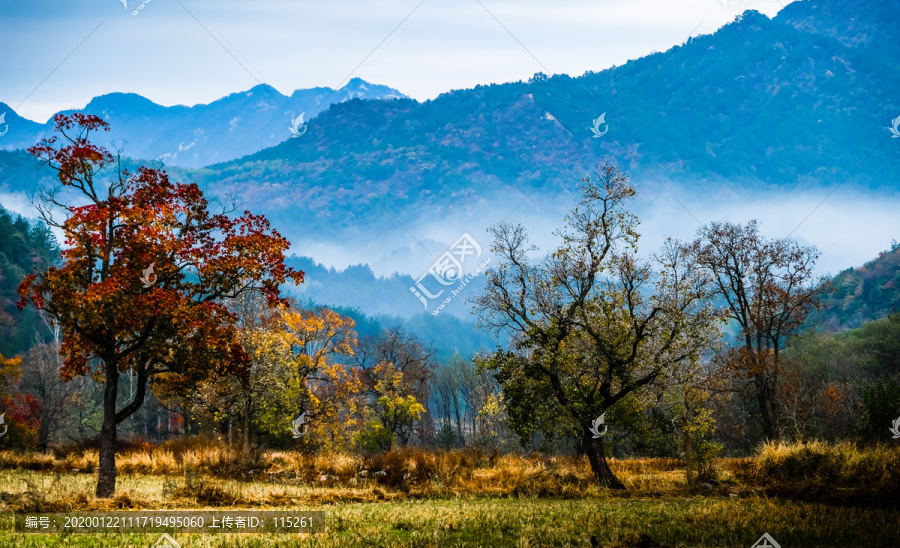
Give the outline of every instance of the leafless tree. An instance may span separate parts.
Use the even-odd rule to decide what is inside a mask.
[[[37,342],[24,357],[22,368],[21,391],[34,397],[40,407],[38,414],[39,426],[37,446],[39,451],[46,452],[51,443],[61,441],[63,432],[77,415],[80,407],[87,403],[80,397],[87,389],[88,379],[80,378],[67,381],[61,377],[60,372],[63,362],[60,352],[60,330],[48,317],[41,315],[44,325],[50,333],[49,342]]]

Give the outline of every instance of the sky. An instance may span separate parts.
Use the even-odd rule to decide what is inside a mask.
[[[84,107],[93,97],[113,92],[135,92],[163,105],[207,103],[265,82],[283,93],[319,86],[338,88],[352,77],[390,86],[416,99],[425,101],[449,90],[528,79],[536,73],[580,75],[587,71],[598,71],[684,42],[688,37],[712,33],[747,8],[773,16],[791,0],[538,0],[331,0],[314,2],[305,0],[27,0],[0,0],[0,56],[3,60],[0,98],[22,116],[42,123],[59,110]]]

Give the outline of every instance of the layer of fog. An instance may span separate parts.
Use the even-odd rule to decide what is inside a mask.
[[[684,240],[693,240],[700,225],[715,221],[745,223],[752,219],[760,220],[762,234],[771,238],[789,237],[804,245],[814,246],[821,252],[816,267],[817,275],[835,274],[846,268],[860,266],[891,246],[892,239],[900,239],[897,211],[900,206],[900,192],[870,192],[849,186],[830,188],[799,191],[781,190],[733,189],[716,191],[691,189],[686,185],[664,182],[667,191],[656,181],[637,182],[639,194],[632,207],[640,221],[639,253],[645,256],[657,251],[668,237]],[[478,240],[485,257],[490,253],[491,240],[487,227],[504,220],[525,225],[529,229],[532,243],[546,253],[560,242],[552,235],[564,226],[564,214],[575,204],[576,195],[543,195],[535,193],[526,197],[519,195],[496,199],[471,207],[464,216],[441,218],[427,215],[408,220],[401,213],[396,221],[387,215],[378,228],[339,242],[322,240],[311,235],[297,237],[291,252],[312,257],[322,264],[340,269],[353,264],[367,263],[376,275],[387,276],[395,272],[420,276],[465,232]]]
[[[892,240],[900,240],[900,224],[896,213],[900,207],[900,192],[870,192],[849,186],[802,191],[739,189],[712,191],[706,188],[701,191],[673,182],[663,182],[667,191],[657,181],[638,181],[639,194],[632,209],[639,217],[640,253],[646,256],[658,250],[667,237],[688,240],[694,238],[700,225],[713,221],[744,223],[752,219],[760,220],[763,234],[773,238],[790,237],[805,245],[815,246],[821,253],[816,266],[817,275],[833,275],[847,268],[860,266],[891,246]],[[544,254],[560,242],[553,234],[562,228],[564,215],[575,204],[576,194],[559,192],[550,195],[541,193],[508,195],[465,208],[465,214],[440,217],[430,213],[417,213],[414,209],[391,216],[385,214],[378,227],[361,227],[356,234],[334,239],[315,234],[285,234],[293,243],[290,253],[311,257],[323,265],[341,270],[351,265],[367,264],[377,276],[388,276],[396,272],[419,278],[464,234],[470,235],[480,246],[479,264],[490,256],[491,238],[487,231],[490,226],[504,220],[525,225],[531,234],[531,241]],[[29,198],[23,192],[1,192],[0,202],[7,211],[33,219],[37,216]],[[464,270],[470,273],[476,265],[470,260]],[[62,234],[54,230],[56,237],[62,242]]]

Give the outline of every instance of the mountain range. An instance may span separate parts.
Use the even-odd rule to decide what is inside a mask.
[[[893,39],[900,17],[900,3],[877,0],[863,5],[847,0],[810,0],[791,3],[773,19],[751,10],[716,32],[620,66],[578,76],[536,74],[531,80],[451,91],[432,100],[348,101],[333,106],[313,120],[304,136],[230,162],[186,174],[202,186],[264,212],[299,245],[298,253],[320,257],[353,244],[353,254],[342,263],[373,262],[372,247],[384,247],[380,271],[421,271],[463,231],[481,235],[486,226],[510,217],[535,227],[542,222],[555,229],[575,199],[579,183],[602,161],[612,159],[629,172],[644,194],[663,194],[669,186],[680,188],[693,201],[728,192],[747,195],[841,188],[896,195],[896,166],[900,161],[900,149],[889,128],[900,113],[900,57]],[[591,128],[601,115],[604,121],[597,137]]]
[[[668,50],[582,76],[536,74],[530,80],[451,91],[427,101],[415,101],[394,90],[355,80],[326,101],[321,90],[305,103],[280,103],[265,85],[204,106],[165,109],[136,96],[105,95],[82,109],[108,118],[133,158],[161,158],[173,176],[197,182],[211,195],[236,199],[241,207],[263,213],[295,244],[291,251],[326,264],[359,265],[357,274],[368,277],[377,260],[380,271],[408,273],[383,279],[390,292],[364,298],[376,311],[409,314],[421,306],[408,288],[458,237],[468,232],[487,250],[483,228],[503,219],[518,220],[545,234],[560,226],[563,212],[573,204],[579,183],[602,161],[611,159],[630,172],[643,193],[663,194],[672,184],[699,200],[718,193],[741,195],[809,189],[857,188],[896,200],[896,174],[900,151],[892,121],[900,117],[900,43],[895,39],[900,25],[900,4],[892,1],[802,0],[791,3],[772,19],[751,9],[713,34],[695,37]],[[0,151],[0,192],[26,192],[51,179],[22,150]],[[314,290],[312,282],[306,296],[321,302],[371,288],[365,283],[352,290],[345,284]],[[20,120],[11,110],[6,119],[11,131],[0,142],[6,148],[22,148],[12,130]],[[290,121],[301,112],[307,112],[305,133],[291,139]],[[260,124],[234,132],[230,126],[235,118]],[[144,106],[134,111],[115,106],[118,102]],[[307,258],[311,270],[325,267]],[[203,126],[203,140],[192,132]],[[167,123],[176,127],[167,138]]]
[[[339,90],[323,87],[295,91],[289,96],[283,95],[271,86],[260,84],[247,91],[232,94],[210,103],[191,106],[162,106],[135,93],[112,93],[94,98],[82,109],[61,111],[61,115],[76,112],[97,114],[110,124],[110,132],[102,136],[104,146],[120,147],[127,157],[161,161],[168,165],[195,168],[235,159],[277,144],[291,137],[292,121],[303,115],[302,122],[308,122],[331,105],[352,99],[383,99],[406,98],[395,89],[354,78]],[[52,118],[43,124],[22,118],[7,104],[0,102],[0,113],[5,112],[9,131],[0,140],[0,150],[25,149],[53,132]]]

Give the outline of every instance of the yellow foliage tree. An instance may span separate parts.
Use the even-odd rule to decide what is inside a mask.
[[[381,362],[374,367],[371,373],[377,380],[374,386],[375,402],[368,409],[369,419],[357,437],[357,444],[367,451],[387,451],[393,448],[395,441],[401,446],[406,444],[412,432],[413,425],[425,412],[425,407],[411,394],[404,395],[408,388],[404,380],[404,374],[390,362]]]
[[[321,444],[346,443],[350,435],[345,430],[354,428],[355,404],[353,395],[360,390],[360,382],[355,371],[344,366],[342,358],[352,356],[356,341],[353,320],[325,308],[306,310],[282,306],[271,308],[264,302],[248,298],[231,303],[240,318],[239,339],[243,350],[250,356],[251,366],[244,377],[219,377],[207,379],[198,392],[203,411],[214,420],[232,422],[243,419],[243,455],[249,454],[251,428],[280,438],[290,432],[294,421],[303,412],[307,417],[302,427],[303,443],[317,442]]]
[[[290,365],[291,373],[285,373],[284,392],[277,397],[272,397],[266,405],[271,409],[280,401],[295,415],[283,415],[278,419],[270,412],[266,414],[268,425],[287,430],[289,420],[298,413],[306,412],[309,431],[308,435],[329,449],[345,446],[358,426],[358,403],[355,397],[361,390],[361,382],[357,372],[343,363],[344,358],[352,357],[357,342],[354,320],[326,308],[314,310],[290,309],[281,310],[275,322],[278,327],[279,348]]]

